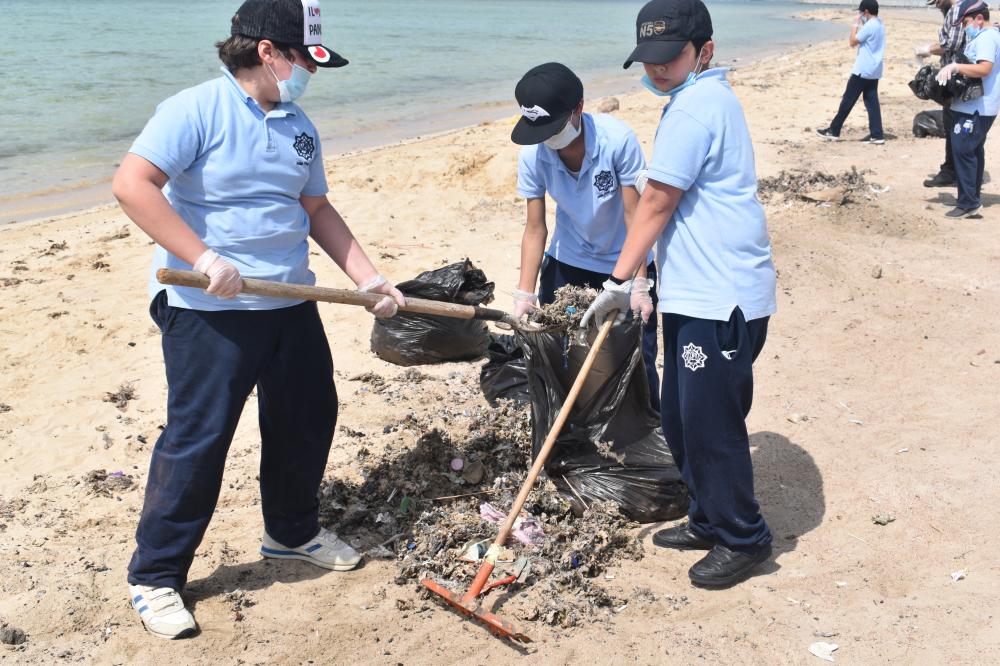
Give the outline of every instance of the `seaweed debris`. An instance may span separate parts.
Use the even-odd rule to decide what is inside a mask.
[[[132,476],[119,472],[108,472],[102,469],[96,469],[87,473],[83,478],[88,490],[88,494],[107,497],[111,497],[130,490],[136,485]]]
[[[366,453],[357,462],[359,481],[328,479],[320,490],[320,520],[371,557],[391,558],[397,562],[397,585],[410,585],[426,598],[427,592],[418,582],[428,576],[452,590],[466,590],[481,563],[460,558],[474,543],[495,538],[497,526],[480,518],[479,506],[486,500],[502,510],[510,507],[525,477],[531,454],[531,424],[528,410],[502,399],[496,407],[477,406],[450,420],[449,431],[460,433],[454,437],[438,429],[426,429],[411,448],[389,444],[386,453],[378,458]],[[609,615],[626,602],[608,592],[600,581],[607,568],[622,559],[637,560],[643,557],[643,548],[629,520],[611,502],[595,503],[580,517],[574,516],[570,505],[549,481],[539,481],[524,509],[536,519],[546,534],[542,544],[532,547],[510,540],[497,565],[497,576],[516,571],[515,563],[529,562],[512,588],[517,593],[504,599],[504,612],[521,619],[568,627]],[[480,481],[471,482],[458,471],[458,460],[465,466],[478,462],[486,470]]]
[[[859,170],[853,165],[850,170],[835,174],[801,169],[783,170],[776,176],[758,179],[758,196],[762,202],[769,202],[779,195],[790,196],[809,201],[842,204],[861,199],[872,199],[873,192],[877,192],[865,178],[865,174],[872,173],[867,170]]]
[[[557,330],[570,331],[578,328],[585,312],[597,296],[598,291],[592,288],[567,285],[555,290],[555,299],[552,303],[536,307],[529,316],[529,321],[547,330]]]

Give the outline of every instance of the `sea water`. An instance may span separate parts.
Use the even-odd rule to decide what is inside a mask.
[[[326,156],[517,113],[512,89],[528,68],[547,61],[561,61],[580,75],[590,96],[638,88],[641,66],[623,71],[622,64],[634,44],[635,16],[643,2],[611,0],[322,0],[324,43],[351,61],[346,68],[318,70],[300,103],[319,128]],[[0,44],[0,86],[8,107],[0,116],[0,222],[25,216],[23,202],[34,195],[72,191],[89,184],[98,198],[109,199],[107,179],[160,101],[178,91],[220,74],[214,43],[226,37],[239,0],[0,0],[0,10],[7,37]],[[717,61],[747,60],[800,44],[845,35],[847,27],[791,18],[810,7],[790,2],[709,0],[715,31]]]

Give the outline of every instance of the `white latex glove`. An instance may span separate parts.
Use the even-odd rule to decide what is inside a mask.
[[[641,317],[643,323],[647,323],[654,310],[652,299],[649,292],[653,285],[653,280],[642,277],[636,277],[633,281],[630,299],[630,308],[634,314]]]
[[[925,45],[919,46],[914,49],[915,56],[922,58],[931,56],[931,51],[930,53],[931,45],[929,44]]]
[[[609,314],[616,309],[618,313],[615,320],[615,324],[623,322],[626,313],[630,307],[630,294],[633,281],[628,280],[619,285],[609,279],[603,283],[601,291],[585,313],[580,324],[580,329],[586,329],[591,322],[599,326],[603,325]]]
[[[950,63],[950,64],[943,66],[939,71],[936,77],[936,80],[939,84],[944,85],[958,72],[958,63]]]
[[[241,291],[243,285],[241,276],[238,270],[234,265],[222,258],[213,249],[207,249],[196,261],[193,266],[194,271],[206,274],[210,279],[210,285],[204,290],[208,293],[221,298],[231,299]]]
[[[538,300],[536,294],[518,289],[513,289],[514,309],[514,318],[520,320],[526,314],[535,309],[535,305]]]
[[[402,293],[381,274],[377,275],[365,283],[358,286],[358,291],[386,295],[378,303],[367,309],[377,318],[392,318],[398,311],[398,306],[405,306],[405,299]]]

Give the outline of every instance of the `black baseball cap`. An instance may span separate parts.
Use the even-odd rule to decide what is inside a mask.
[[[321,44],[322,30],[319,0],[246,0],[237,11],[232,20],[231,34],[260,39],[267,39],[278,44],[293,48],[320,67],[341,67],[349,63],[346,59]]]
[[[515,88],[515,96],[520,108],[521,115],[512,132],[511,139],[514,143],[521,145],[532,145],[540,143],[553,136],[562,130],[570,116],[583,98],[583,85],[579,78],[567,67],[559,63],[551,62],[534,67],[524,75]]]
[[[861,12],[863,11],[867,11],[873,15],[877,15],[879,11],[879,6],[877,0],[861,0],[857,11]]]
[[[662,64],[669,62],[678,56],[688,42],[711,39],[713,32],[711,19],[708,9],[701,0],[651,0],[640,10],[636,22],[636,37],[637,45],[623,65],[627,69],[635,62]]]
[[[959,3],[958,18],[954,25],[960,25],[965,17],[984,13],[984,10],[988,11],[988,4],[983,0],[963,0]]]

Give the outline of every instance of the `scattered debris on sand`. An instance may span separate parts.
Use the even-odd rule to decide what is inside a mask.
[[[866,180],[865,175],[872,172],[865,170],[861,171],[852,166],[850,171],[845,171],[839,174],[830,174],[819,171],[810,171],[802,169],[783,170],[777,176],[758,179],[758,195],[761,201],[770,202],[777,196],[790,197],[820,203],[832,203],[840,205],[865,199],[872,199],[874,193],[881,191]]]
[[[83,482],[87,487],[88,493],[97,496],[112,497],[135,488],[135,481],[133,477],[122,472],[108,472],[102,469],[96,469],[87,473],[83,478]]]
[[[547,330],[557,330],[570,331],[579,327],[580,323],[587,309],[597,296],[598,291],[592,288],[567,285],[555,290],[555,299],[553,303],[540,306],[534,309],[529,316],[529,321]]]
[[[466,410],[448,424],[462,435],[454,437],[437,429],[426,430],[412,447],[390,447],[379,459],[358,454],[359,481],[327,480],[320,491],[321,521],[371,557],[394,558],[398,564],[397,585],[409,585],[426,595],[419,582],[428,576],[452,590],[466,590],[480,565],[479,559],[497,533],[498,526],[480,516],[480,506],[488,501],[501,512],[510,507],[526,474],[531,450],[531,424],[528,410],[502,399],[495,408],[483,406]],[[538,546],[527,546],[511,537],[501,554],[494,577],[518,573],[518,582],[505,589],[515,593],[503,601],[505,615],[569,628],[595,617],[608,616],[627,602],[609,593],[603,584],[603,574],[617,561],[642,559],[644,549],[632,529],[637,526],[622,515],[615,503],[593,503],[581,518],[574,516],[570,505],[550,482],[543,481],[534,489],[525,506],[523,517],[532,516],[545,535]],[[465,471],[482,470],[470,477]]]
[[[21,645],[27,641],[27,636],[23,630],[10,626],[4,623],[0,629],[0,643],[7,645],[14,646]]]
[[[110,392],[105,394],[103,401],[114,404],[119,410],[124,411],[126,410],[130,401],[137,398],[136,388],[133,382],[123,382],[114,393]]]

